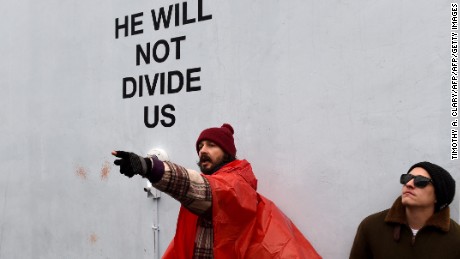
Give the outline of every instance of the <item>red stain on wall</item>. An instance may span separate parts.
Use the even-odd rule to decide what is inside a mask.
[[[101,176],[101,180],[105,180],[105,182],[108,178],[110,173],[111,167],[109,162],[107,161],[105,161],[102,167],[100,175]]]
[[[75,172],[78,177],[84,180],[88,179],[87,178],[87,172],[85,168],[81,166],[77,166],[76,171],[77,172]]]
[[[89,240],[92,245],[96,244],[97,240],[98,240],[98,236],[94,233],[92,233],[89,238]]]

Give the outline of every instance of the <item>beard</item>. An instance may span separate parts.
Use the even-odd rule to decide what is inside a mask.
[[[214,173],[221,168],[224,164],[223,158],[218,161],[213,161],[207,154],[203,154],[197,164],[199,167],[202,173],[203,173],[206,175],[210,175]],[[209,167],[204,167],[202,163],[207,162],[211,164],[211,166]]]

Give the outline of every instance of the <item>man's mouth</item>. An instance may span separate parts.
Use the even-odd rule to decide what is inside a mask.
[[[205,162],[201,162],[201,166],[204,167],[208,167],[206,166],[210,165],[212,164],[208,161],[203,161]]]
[[[200,163],[203,167],[206,163],[211,164],[212,164],[212,162],[210,158],[206,156],[202,156],[200,159]]]
[[[407,195],[414,196],[414,193],[413,193],[409,191],[405,191],[407,192],[403,192],[403,195],[409,196]]]

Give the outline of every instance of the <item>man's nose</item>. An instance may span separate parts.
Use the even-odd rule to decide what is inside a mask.
[[[412,188],[416,187],[415,186],[414,183],[414,179],[411,179],[410,181],[405,184],[405,186]]]
[[[198,153],[201,158],[201,156],[203,153],[208,153],[207,150],[206,146],[202,146],[200,150],[199,149],[199,153]]]

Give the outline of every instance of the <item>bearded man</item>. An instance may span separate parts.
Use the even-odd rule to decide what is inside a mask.
[[[236,149],[233,136],[234,132],[233,127],[227,123],[218,128],[209,128],[202,131],[196,142],[196,149],[199,159],[198,165],[202,173],[191,170],[170,162],[162,162],[155,157],[145,158],[132,153],[121,151],[115,151],[111,153],[119,158],[115,164],[120,166],[120,172],[129,177],[138,174],[148,179],[155,188],[168,194],[181,203],[175,235],[163,257],[167,259],[220,258],[321,258],[312,246],[291,221],[269,200],[257,192],[257,180],[248,161],[236,159]]]

